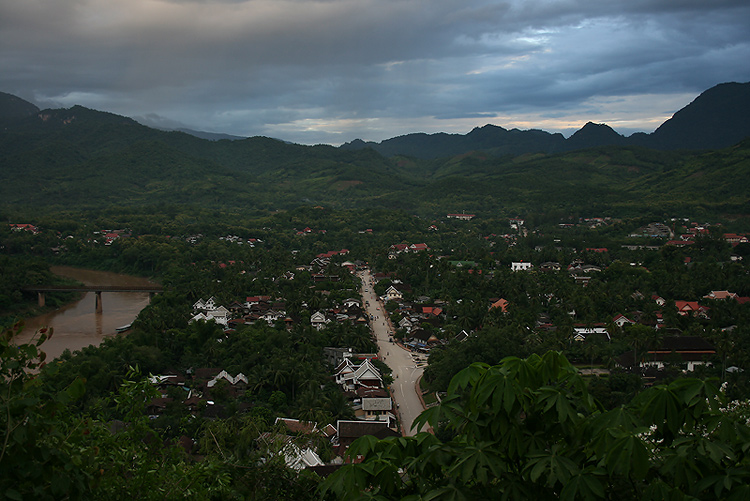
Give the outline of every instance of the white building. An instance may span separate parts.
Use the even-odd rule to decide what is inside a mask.
[[[522,262],[512,262],[511,266],[511,270],[514,271],[523,271],[530,270],[533,268],[533,264],[529,262],[525,262],[521,261]]]

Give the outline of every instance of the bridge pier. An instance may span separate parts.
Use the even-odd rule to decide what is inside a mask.
[[[102,305],[102,292],[149,292],[149,302],[150,304],[155,294],[163,292],[162,286],[118,286],[96,285],[92,286],[80,285],[74,286],[28,286],[21,289],[24,292],[36,292],[39,306],[42,307],[46,305],[46,292],[65,291],[95,292],[95,308],[97,313],[101,313],[103,308]]]

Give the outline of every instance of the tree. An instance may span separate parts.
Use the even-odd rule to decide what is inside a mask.
[[[71,417],[67,411],[67,405],[83,395],[83,381],[79,378],[61,391],[52,392],[41,383],[41,379],[31,373],[44,365],[45,355],[39,348],[46,339],[52,335],[51,329],[41,329],[31,344],[13,345],[12,338],[22,330],[22,324],[17,324],[12,328],[4,331],[0,336],[0,438],[0,497],[7,499],[60,499],[67,496],[73,499],[86,498],[85,493],[90,489],[90,477],[86,469],[91,459],[91,452],[82,451],[85,430],[83,421]]]
[[[696,379],[682,379],[646,390],[627,405],[607,411],[589,394],[583,379],[561,353],[551,352],[522,359],[510,356],[494,367],[476,362],[455,376],[442,403],[423,412],[413,424],[418,428],[427,424],[438,430],[436,435],[423,432],[413,436],[380,440],[364,436],[353,443],[348,453],[351,457],[362,456],[362,463],[346,465],[322,484],[322,490],[343,499],[473,499],[746,499],[750,492],[750,460],[744,452],[750,447],[750,429],[745,418],[747,406],[732,406],[714,384]]]

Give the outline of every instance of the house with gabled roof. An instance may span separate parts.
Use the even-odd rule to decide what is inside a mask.
[[[383,297],[384,301],[388,301],[395,300],[397,301],[402,299],[403,297],[401,292],[393,286],[390,286],[385,292]]]
[[[325,328],[330,321],[330,320],[326,318],[325,314],[320,311],[317,311],[311,315],[310,321],[313,328],[317,330],[321,330]]]
[[[274,325],[277,321],[282,320],[286,320],[287,316],[286,311],[281,311],[270,309],[259,315],[259,319],[266,321],[270,325]]]
[[[720,291],[712,291],[708,294],[702,297],[705,299],[721,300],[730,299],[735,299],[737,296],[737,294],[724,290]]]
[[[352,361],[351,357],[346,357],[334,368],[334,378],[337,384],[342,384],[348,374],[352,374],[355,370],[356,366]]]
[[[212,321],[224,327],[228,327],[229,314],[229,310],[222,306],[217,308],[205,309],[192,317],[189,322],[191,323],[199,320],[208,321]]]
[[[740,243],[747,243],[750,241],[746,235],[742,234],[728,233],[724,233],[723,238],[732,245],[736,245]]]
[[[408,333],[414,326],[415,322],[411,320],[408,316],[404,316],[399,322],[398,324],[399,328],[405,329]]]
[[[336,382],[341,385],[347,390],[354,391],[361,386],[382,387],[382,377],[379,371],[369,359],[365,359],[358,365],[354,365],[349,357],[337,368],[335,376]]]
[[[688,301],[678,300],[674,302],[677,309],[677,313],[682,316],[686,316],[690,315],[695,316],[699,316],[707,318],[707,313],[710,308],[703,306],[699,305],[697,301]]]
[[[601,323],[597,323],[595,324],[576,324],[573,329],[574,331],[573,340],[578,341],[584,341],[588,338],[595,337],[600,337],[610,342],[611,338],[605,324]]]
[[[194,303],[192,307],[193,311],[202,311],[208,309],[213,309],[215,306],[215,299],[213,296],[206,301],[202,298],[200,298]],[[210,303],[210,307],[208,306]]]
[[[231,376],[229,373],[223,370],[209,381],[205,384],[209,388],[211,388],[217,384],[220,380],[224,380],[228,382],[232,386],[244,385],[248,385],[248,379],[243,373],[239,373],[235,376]]]
[[[632,325],[636,323],[632,320],[621,314],[617,314],[613,319],[613,323],[616,325],[620,328],[622,328],[626,325]]]
[[[714,346],[710,342],[699,336],[666,336],[661,341],[659,348],[648,351],[639,362],[639,367],[654,367],[660,369],[673,357],[677,356],[678,360],[685,364],[686,371],[694,371],[697,366],[708,363],[708,359],[716,353]],[[633,351],[628,351],[617,360],[621,366],[633,367]]]
[[[342,302],[343,306],[348,308],[357,307],[361,307],[361,300],[354,298],[349,298],[347,299],[346,299]]]
[[[317,422],[307,421],[302,421],[298,419],[282,417],[277,417],[274,422],[275,425],[282,425],[289,434],[302,435],[309,435],[319,432]]]
[[[432,332],[422,329],[415,329],[408,335],[411,342],[424,347],[432,343],[437,343],[439,340],[437,336]]]
[[[511,270],[514,271],[527,271],[532,269],[533,268],[533,264],[529,262],[525,262],[521,261],[519,262],[512,262],[511,265]]]
[[[551,272],[560,271],[561,267],[560,263],[556,262],[545,262],[540,264],[540,271],[547,272]]]
[[[318,433],[316,423],[307,423],[287,418],[276,418],[276,424],[282,424],[289,434],[269,433],[262,433],[258,441],[263,444],[270,454],[277,455],[282,455],[287,466],[297,471],[307,468],[323,466],[323,462],[314,449],[310,440],[307,436]],[[307,429],[308,425],[312,428]]]
[[[337,420],[337,426],[336,443],[339,447],[339,454],[343,456],[343,453],[351,444],[356,439],[366,435],[372,435],[380,439],[386,438],[389,436],[400,436],[398,433],[389,428],[388,422],[382,421],[341,420]]]

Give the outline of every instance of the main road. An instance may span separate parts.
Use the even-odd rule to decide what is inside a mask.
[[[401,422],[403,436],[412,435],[421,430],[411,430],[413,420],[425,409],[418,393],[418,382],[424,370],[418,366],[419,354],[413,353],[392,341],[392,330],[384,306],[373,290],[373,281],[369,269],[358,273],[362,283],[362,297],[364,310],[369,315],[371,328],[377,340],[379,358],[391,368],[394,380],[391,387],[392,393]]]

